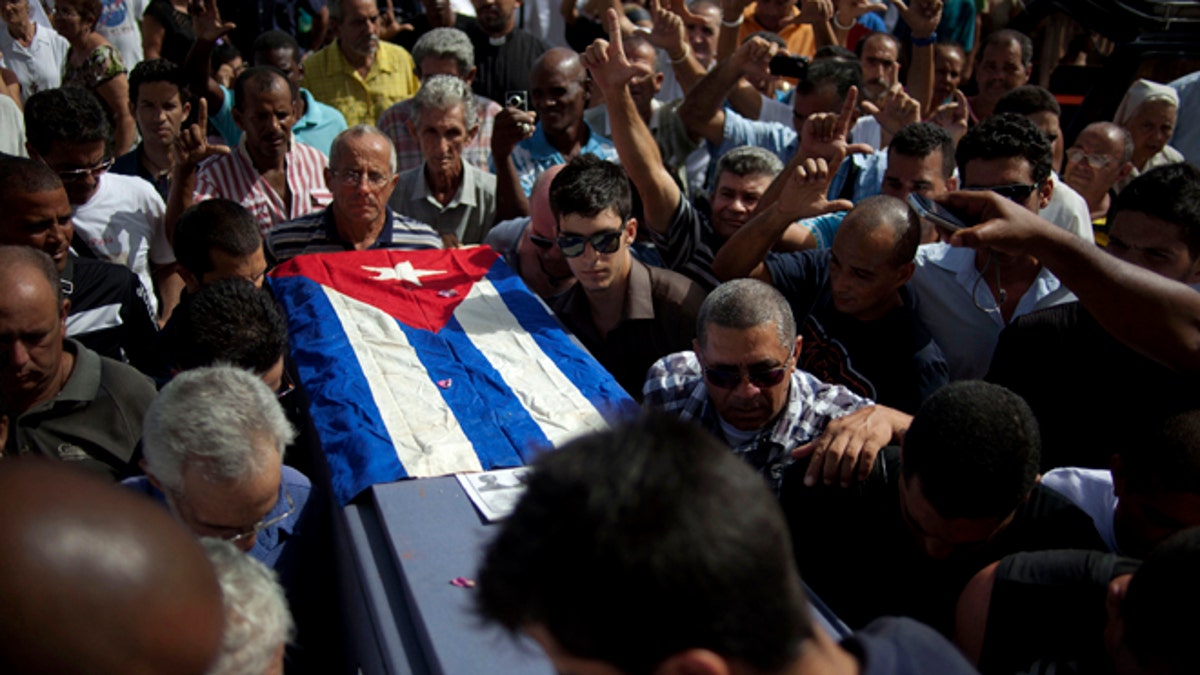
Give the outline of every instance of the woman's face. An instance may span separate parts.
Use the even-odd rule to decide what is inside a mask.
[[[0,17],[6,24],[13,25],[20,25],[29,22],[29,6],[27,0],[0,0]]]
[[[96,19],[83,15],[79,5],[69,0],[59,0],[56,4],[52,18],[52,23],[55,30],[69,41],[80,38],[90,30]]]
[[[1140,168],[1145,162],[1163,149],[1171,137],[1176,123],[1177,107],[1168,100],[1152,100],[1142,104],[1133,116],[1124,125],[1133,138],[1134,148],[1134,164]]]

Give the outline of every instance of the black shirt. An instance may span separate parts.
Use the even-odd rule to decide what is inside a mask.
[[[474,93],[504,104],[505,100],[504,94],[509,91],[528,91],[532,89],[531,78],[534,63],[550,47],[546,42],[517,27],[504,38],[504,42],[499,46],[492,44],[488,35],[481,30],[476,22],[472,22],[467,31],[475,49],[476,75],[473,81]]]
[[[145,374],[151,374],[157,326],[149,300],[148,293],[137,276],[125,266],[89,258],[78,257],[72,254],[61,274],[64,296],[71,302],[68,317],[68,335],[99,354],[120,361],[126,361]]]

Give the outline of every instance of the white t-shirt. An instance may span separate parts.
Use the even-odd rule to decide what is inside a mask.
[[[49,27],[35,23],[35,34],[30,46],[26,48],[9,35],[6,25],[0,22],[0,54],[3,54],[5,66],[14,71],[21,86],[22,104],[31,95],[39,91],[60,87],[63,67],[70,46],[66,39]],[[31,0],[31,5],[38,1]]]
[[[0,152],[11,155],[23,157],[27,156],[25,144],[25,129],[22,112],[15,102],[8,96],[0,95]]]
[[[1103,470],[1068,467],[1054,469],[1046,473],[1042,478],[1042,484],[1060,494],[1091,517],[1098,533],[1112,552],[1120,553],[1115,537],[1114,515],[1118,500],[1114,492],[1111,471]]]
[[[176,260],[165,233],[165,204],[153,185],[141,178],[107,173],[101,176],[97,190],[87,203],[76,207],[73,217],[76,233],[88,243],[97,258],[127,266],[136,273],[146,288],[156,312],[157,305],[154,299],[151,265],[171,264]]]
[[[130,71],[143,60],[143,50],[140,24],[145,10],[146,0],[102,0],[103,9],[96,26],[97,32],[108,40],[119,50],[126,69]]]
[[[1053,187],[1051,202],[1038,213],[1043,218],[1056,225],[1080,237],[1089,242],[1095,242],[1093,227],[1090,216],[1090,211],[1085,199],[1076,191],[1064,182],[1052,171],[1049,179]]]

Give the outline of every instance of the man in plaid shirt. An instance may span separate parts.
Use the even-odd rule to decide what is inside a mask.
[[[869,473],[877,453],[885,445],[898,442],[912,417],[860,397],[841,386],[826,384],[795,366],[802,345],[789,304],[777,290],[757,280],[741,279],[722,284],[708,296],[700,309],[693,351],[670,354],[652,365],[643,388],[644,407],[661,409],[698,422],[719,437],[763,475],[777,493],[784,469],[796,459],[810,458],[805,484],[813,484],[819,479],[846,484]]]

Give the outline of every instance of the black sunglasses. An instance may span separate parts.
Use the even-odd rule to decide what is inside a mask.
[[[772,387],[778,385],[785,379],[789,367],[795,357],[794,353],[785,363],[778,367],[765,370],[752,370],[744,373],[747,380],[755,387],[761,389]],[[741,383],[743,376],[743,371],[705,367],[703,372],[707,381],[717,388],[730,390],[734,389]]]
[[[554,246],[556,240],[530,233],[529,239],[534,245],[543,250],[548,250]]]
[[[560,234],[557,238],[558,245],[564,256],[573,258],[582,255],[585,250],[586,244],[590,243],[596,252],[602,254],[608,254],[616,252],[620,247],[622,234],[625,228],[624,222],[617,231],[608,231],[596,233],[589,236],[566,234]]]
[[[1035,184],[1011,184],[1005,185],[986,187],[976,187],[964,188],[969,191],[990,191],[1019,204],[1024,204],[1034,192],[1038,190],[1039,186]]]

